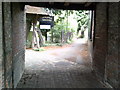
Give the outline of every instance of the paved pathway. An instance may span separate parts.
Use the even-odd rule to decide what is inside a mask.
[[[19,83],[17,87],[18,88],[100,88],[104,87],[95,77],[91,72],[91,61],[90,61],[87,49],[87,45],[85,40],[80,39],[75,42],[69,47],[52,50],[51,50],[40,52],[35,51],[31,50],[26,50],[26,58],[25,67],[25,71],[22,78]]]

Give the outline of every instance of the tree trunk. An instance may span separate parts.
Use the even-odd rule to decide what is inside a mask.
[[[26,23],[26,41],[28,36],[28,35],[30,31],[32,23],[31,25],[31,21],[27,20]]]
[[[42,46],[44,45],[44,40],[42,36],[41,30],[38,28],[38,29],[37,33],[38,31],[40,42],[39,40],[40,46]]]
[[[35,26],[33,22],[33,29],[32,40],[32,48],[34,48],[34,42],[35,36],[34,38],[35,34],[34,29]]]
[[[53,43],[53,30],[51,33],[51,40]]]
[[[63,45],[64,41],[64,31],[62,31],[61,34],[61,42]]]
[[[40,47],[39,40],[39,36],[37,30],[34,31],[35,33],[36,45],[39,50]]]
[[[47,31],[46,29],[45,36],[45,41],[47,41]]]

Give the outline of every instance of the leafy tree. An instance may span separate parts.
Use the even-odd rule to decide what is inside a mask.
[[[69,16],[74,13],[72,10],[53,10],[53,14],[58,18],[55,20],[54,26],[51,30],[52,37],[52,41],[54,41],[53,39],[55,38],[55,42],[60,42],[60,41],[62,37],[61,36],[61,35],[63,31],[65,35],[67,32],[73,32],[74,31],[70,26],[69,28],[70,23],[68,21],[68,16]]]
[[[78,23],[77,36],[79,32],[81,29],[81,34],[82,36],[80,37],[84,37],[84,34],[85,28],[88,28],[89,18],[89,11],[81,10],[77,11],[76,12],[77,18],[76,19]]]

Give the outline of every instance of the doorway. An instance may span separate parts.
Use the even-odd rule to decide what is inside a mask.
[[[104,87],[99,82],[93,75],[91,72],[91,60],[89,55],[88,44],[88,29],[90,29],[90,27],[89,28],[85,26],[83,27],[78,27],[76,28],[76,32],[78,35],[81,30],[81,33],[79,37],[79,35],[74,38],[73,42],[66,44],[64,41],[66,40],[62,37],[59,37],[57,41],[56,40],[56,38],[50,41],[56,42],[57,42],[58,45],[59,39],[61,45],[56,47],[50,46],[45,47],[44,45],[39,47],[39,44],[35,44],[37,43],[37,39],[36,38],[36,43],[34,43],[35,48],[27,50],[26,51],[25,71],[17,87],[18,88],[87,88],[94,87],[92,88],[100,87]],[[75,11],[80,15],[79,18],[84,18],[86,17],[81,14],[85,15],[88,12],[86,11],[82,10],[77,11],[79,12]],[[65,26],[65,22],[61,21],[63,22],[59,24],[61,25],[62,25],[62,29],[60,28],[62,30],[59,34],[61,35],[66,33],[62,33],[65,32],[63,28]],[[68,16],[66,20],[68,26],[64,28],[67,30],[69,26],[68,23],[68,22],[72,22],[72,19],[68,19]],[[60,27],[56,25],[55,29],[54,27],[51,29],[55,30],[57,28],[57,31],[59,28]],[[68,15],[68,12],[68,11],[71,12],[70,10],[65,10],[67,11],[63,11],[63,13],[67,12],[66,14]],[[60,17],[59,15],[58,18],[58,19],[62,18],[62,20],[65,16]],[[88,23],[87,26],[91,26],[89,24],[89,22],[92,23],[90,22],[88,17]],[[45,38],[46,43],[48,44],[49,42]],[[81,21],[78,26],[82,23],[82,19],[79,20]],[[55,31],[50,35],[52,36],[56,31]],[[76,27],[75,23],[72,23],[74,27],[75,25]],[[86,32],[84,32],[84,29],[86,29]],[[37,33],[35,37],[37,38]],[[68,35],[64,35],[64,37],[66,36]],[[31,27],[34,28],[35,26]],[[59,12],[59,13],[63,14],[60,12]],[[31,24],[34,25],[34,24],[35,23]],[[89,10],[88,13],[90,12]],[[46,38],[46,34],[45,37]]]

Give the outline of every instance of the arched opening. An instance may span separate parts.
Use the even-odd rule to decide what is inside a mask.
[[[56,88],[61,88],[70,87],[74,88],[87,87],[105,87],[96,80],[98,79],[95,79],[92,73],[92,68],[91,59],[89,55],[91,54],[92,50],[91,48],[93,41],[94,35],[93,37],[94,29],[94,12],[91,8],[91,12],[89,9],[89,14],[88,23],[89,21],[88,27],[86,31],[88,31],[86,37],[87,35],[87,42],[86,42],[82,39],[78,40],[74,42],[71,47],[66,48],[62,50],[62,47],[61,49],[57,49],[53,51],[47,51],[43,53],[40,54],[39,52],[31,52],[27,51],[26,54],[26,66],[25,71],[22,78],[18,84],[18,88],[23,88],[28,87],[29,89],[31,85],[35,88],[51,88],[49,87]],[[89,47],[91,50],[91,52],[88,49],[88,43],[91,44],[91,46]],[[94,86],[94,83],[97,83],[97,86]],[[93,83],[88,85],[89,82],[93,82]],[[86,85],[85,86],[82,84],[86,83]],[[35,17],[33,16],[33,18],[37,18]],[[72,21],[70,20],[66,19],[69,21]],[[84,80],[81,79],[85,78]],[[89,36],[88,34],[89,31]],[[61,4],[60,2],[59,4]],[[34,25],[33,27],[35,27]],[[59,83],[58,81],[59,79]],[[82,80],[82,82],[80,81]],[[88,77],[90,78],[87,78]],[[50,83],[47,83],[48,82]],[[45,84],[46,83],[48,84]]]
[[[119,72],[119,42],[118,42],[120,38],[119,31],[119,7],[120,3],[91,3],[87,2],[83,3],[76,3],[68,2],[70,3],[60,2],[53,3],[51,2],[33,2],[35,3],[27,2],[21,2],[23,3],[18,2],[14,3],[10,2],[3,2],[5,3],[0,3],[0,9],[1,13],[0,14],[2,22],[0,22],[1,23],[0,30],[1,37],[0,38],[1,42],[0,44],[1,48],[0,50],[1,54],[0,59],[0,80],[2,84],[1,84],[0,88],[15,88],[21,83],[20,79],[24,81],[27,88],[28,87],[33,85],[31,81],[35,82],[33,87],[70,87],[119,87],[119,81],[120,77]],[[26,30],[25,32],[26,16],[24,10],[24,5],[29,5],[33,6],[51,8],[63,9],[72,10],[92,10],[90,25],[91,26],[88,33],[89,37],[88,43],[89,49],[89,55],[91,55],[92,61],[92,70],[88,67],[89,68],[83,68],[85,67],[83,64],[81,69],[72,68],[69,72],[69,70],[63,71],[67,68],[61,69],[62,71],[57,70],[45,71],[40,73],[39,70],[34,72],[39,72],[36,74],[34,73],[25,75],[25,72],[23,75],[24,69],[25,71],[24,65],[25,67],[25,54]],[[77,57],[75,53],[69,56],[73,56]],[[99,81],[103,81],[104,85],[100,83]],[[64,63],[65,66],[69,66],[68,64]],[[65,54],[71,53],[71,50],[70,52],[66,52]],[[55,66],[60,65],[64,65],[60,63]],[[27,77],[21,79],[22,76]],[[40,80],[39,79],[43,80],[43,84]],[[73,50],[75,51],[79,51],[78,48],[77,50]],[[90,73],[93,71],[94,73]],[[95,73],[96,74],[94,77],[94,74]]]

